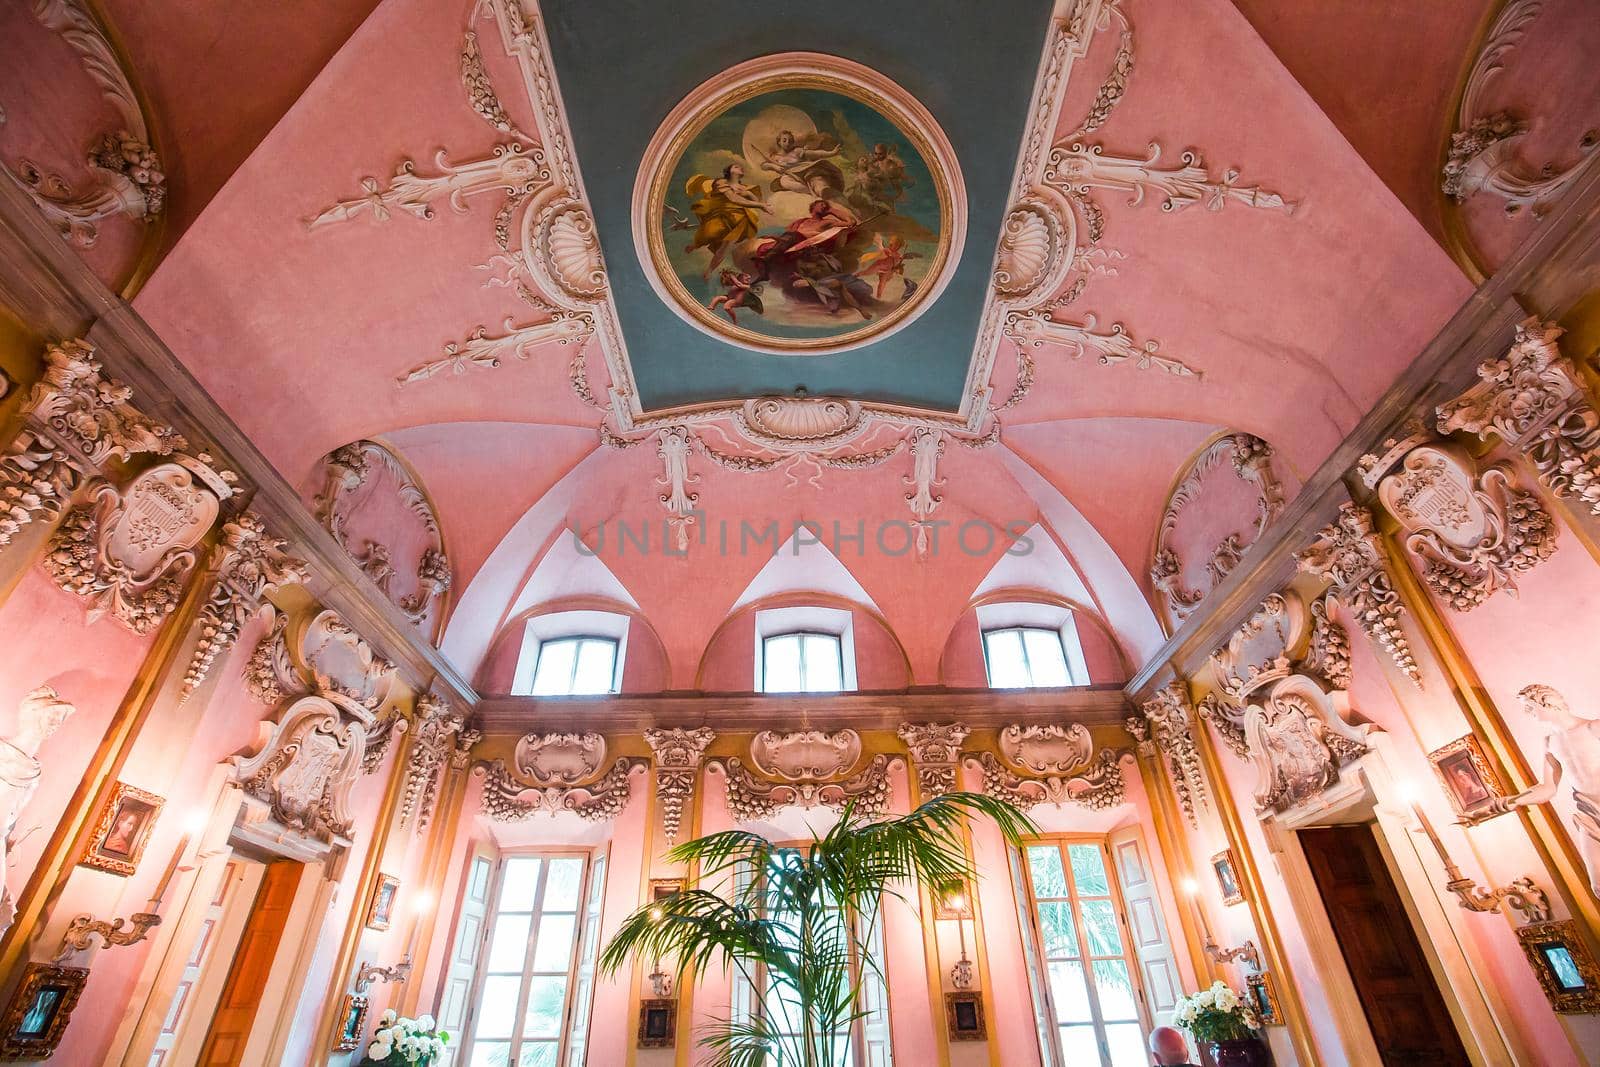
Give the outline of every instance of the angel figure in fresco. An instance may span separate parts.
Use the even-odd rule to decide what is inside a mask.
[[[893,213],[896,205],[906,194],[906,188],[916,180],[908,172],[896,149],[885,142],[875,144],[870,155],[857,158],[851,185],[851,199],[857,206],[882,213]]]
[[[875,298],[882,300],[886,284],[897,274],[903,282],[902,300],[908,298],[916,291],[916,283],[905,275],[905,260],[919,257],[919,253],[906,251],[905,240],[900,234],[892,234],[886,239],[882,231],[874,232],[874,246],[861,254],[857,274],[865,278],[876,277]]]
[[[1591,892],[1600,899],[1600,717],[1574,711],[1561,693],[1546,685],[1534,684],[1524,688],[1518,693],[1522,708],[1547,727],[1544,778],[1525,791],[1513,796],[1496,798],[1481,810],[1498,814],[1520,807],[1549,802],[1555,795],[1564,775],[1570,778],[1572,795],[1576,806],[1577,844],[1589,876]]]
[[[772,192],[797,192],[817,198],[832,198],[841,195],[844,185],[843,173],[832,158],[840,153],[840,142],[827,134],[811,132],[799,137],[792,131],[785,129],[777,133],[772,153],[762,153],[761,169],[774,175],[770,184]]]
[[[698,174],[692,176],[685,185],[686,194],[695,198],[691,211],[700,220],[692,241],[685,247],[689,254],[704,246],[712,256],[701,277],[709,279],[731,247],[756,235],[759,228],[760,213],[772,214],[772,207],[751,187],[744,184],[745,170],[741,163],[735,162],[725,167],[720,178],[714,179]]]
[[[759,315],[764,313],[764,307],[760,297],[761,282],[755,279],[749,274],[724,267],[718,278],[725,289],[724,293],[716,296],[707,304],[708,309],[714,312],[720,308],[736,326],[737,325],[736,308],[747,307]]]

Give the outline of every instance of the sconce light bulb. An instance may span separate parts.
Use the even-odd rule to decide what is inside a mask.
[[[664,911],[658,906],[650,908],[649,915],[650,919],[654,922],[659,922],[664,916]]]
[[[1189,896],[1193,896],[1197,894],[1199,890],[1199,884],[1193,877],[1185,877],[1181,883],[1183,891]]]
[[[950,894],[947,898],[947,904],[950,909],[957,910],[964,910],[966,906],[966,900],[963,893],[957,891]]]
[[[432,910],[434,901],[433,896],[430,892],[423,891],[418,893],[413,899],[412,905],[416,913],[420,914],[424,914]]]

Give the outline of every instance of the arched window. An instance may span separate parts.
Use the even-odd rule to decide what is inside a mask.
[[[550,697],[615,693],[620,691],[628,622],[627,616],[603,611],[567,611],[535,616],[527,620],[511,690],[512,694]]]
[[[767,693],[821,693],[853,690],[856,685],[855,655],[850,612],[844,609],[815,607],[787,607],[756,611],[756,666],[755,689]]]
[[[982,605],[977,610],[988,682],[992,688],[1026,688],[1078,686],[1091,684],[1074,612],[1065,606],[1025,602]]]

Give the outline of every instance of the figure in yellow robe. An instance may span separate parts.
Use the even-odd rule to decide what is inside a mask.
[[[746,172],[741,164],[736,162],[726,167],[721,178],[713,179],[697,174],[691,177],[685,185],[686,194],[695,198],[691,210],[700,220],[693,239],[686,247],[687,253],[703,247],[710,251],[711,258],[703,273],[703,278],[709,278],[722,261],[731,246],[755,236],[759,229],[759,212],[773,213],[770,205],[761,199],[756,191],[742,182]]]

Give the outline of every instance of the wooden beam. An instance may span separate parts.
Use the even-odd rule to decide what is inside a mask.
[[[850,727],[859,730],[892,730],[902,722],[959,721],[980,728],[1012,723],[1083,722],[1086,726],[1121,725],[1130,710],[1120,685],[1020,690],[962,689],[854,692],[834,694],[792,694],[673,692],[664,694],[549,698],[523,697],[485,697],[478,706],[478,717],[487,736],[518,736],[530,732],[583,731],[636,732],[652,726],[709,726],[719,732],[748,732],[752,730]]]

